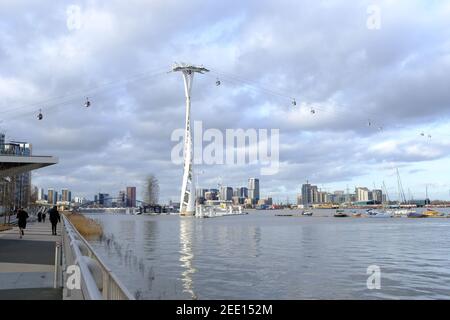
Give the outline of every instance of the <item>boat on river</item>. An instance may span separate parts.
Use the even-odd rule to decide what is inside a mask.
[[[304,216],[312,216],[313,214],[313,212],[311,211],[303,211],[302,214]]]
[[[410,215],[415,215],[413,214],[418,213],[414,210],[410,209],[399,209],[397,210],[393,210],[391,211],[394,217],[408,217]]]
[[[242,211],[242,206],[225,206],[225,207],[214,205],[197,205],[196,208],[195,217],[198,218],[210,218],[230,216],[241,215],[246,215],[249,213],[247,212]]]
[[[413,212],[411,212],[407,214],[407,217],[410,218],[423,218],[427,217],[422,213],[419,213],[415,211]]]
[[[375,218],[392,218],[393,216],[393,214],[389,211],[384,211],[372,210],[372,211],[368,213],[368,217]]]
[[[334,217],[348,217],[348,214],[344,211],[346,210],[341,209],[337,209],[334,215]]]
[[[443,217],[444,215],[444,214],[438,211],[432,209],[428,209],[421,213],[425,216],[424,217],[428,218]]]

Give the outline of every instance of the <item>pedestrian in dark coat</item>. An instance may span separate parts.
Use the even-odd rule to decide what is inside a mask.
[[[39,211],[37,217],[38,215],[38,222],[41,222],[42,220],[42,213],[43,212]]]
[[[20,208],[17,212],[18,225],[19,229],[20,238],[22,238],[24,235],[24,229],[26,229],[27,219],[29,216],[27,212],[22,208]]]
[[[56,231],[57,227],[57,223],[60,222],[60,215],[58,211],[56,206],[53,207],[53,208],[49,210],[49,217],[52,227],[52,235],[57,235]]]

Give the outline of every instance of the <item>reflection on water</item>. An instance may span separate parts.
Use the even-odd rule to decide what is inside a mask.
[[[251,237],[253,241],[250,242],[252,250],[252,255],[253,253],[254,257],[259,257],[260,253],[260,247],[261,235],[261,231],[260,227],[254,227],[250,229],[250,231]]]
[[[245,216],[234,216],[211,219],[201,219],[173,216],[156,216],[97,215],[92,217],[102,223],[105,233],[104,239],[90,241],[94,248],[135,296],[141,299],[412,299],[450,299],[450,255],[446,246],[441,244],[450,242],[450,219],[408,219],[332,218],[333,211],[321,210],[314,213],[314,217],[275,217],[276,211],[253,212]],[[381,290],[368,290],[366,286],[368,265],[379,265],[382,273]]]
[[[193,281],[192,277],[197,270],[193,267],[193,260],[194,256],[193,251],[193,218],[183,217],[180,220],[180,259],[181,265],[185,270],[181,273],[184,291],[188,293],[192,299],[198,299],[194,291]]]

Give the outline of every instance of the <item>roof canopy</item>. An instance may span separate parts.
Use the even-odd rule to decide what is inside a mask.
[[[0,178],[17,175],[34,170],[59,163],[57,157],[47,156],[20,156],[4,155],[0,154]]]

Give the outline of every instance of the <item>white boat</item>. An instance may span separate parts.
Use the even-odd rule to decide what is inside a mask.
[[[407,209],[400,209],[396,210],[391,210],[393,216],[396,217],[408,217],[409,215],[413,215],[417,212],[415,210]]]
[[[344,211],[346,210],[341,209],[337,209],[334,215],[334,217],[348,217],[348,214]]]
[[[242,210],[242,206],[229,206],[225,208],[220,206],[210,206],[198,205],[197,207],[196,205],[196,210],[195,217],[200,218],[208,218],[239,215],[244,215],[248,214],[247,212],[243,212]]]
[[[392,212],[388,211],[381,211],[373,210],[368,213],[368,217],[375,218],[392,218],[393,216]]]

